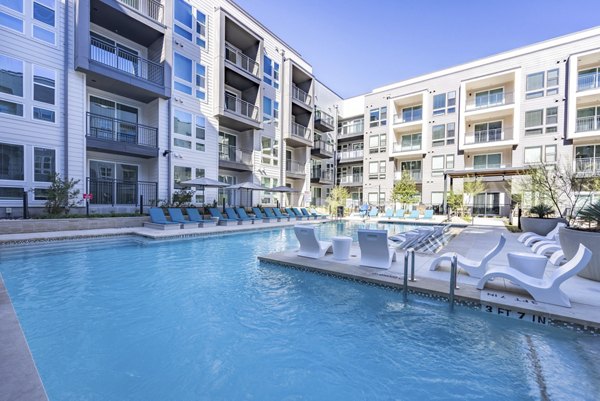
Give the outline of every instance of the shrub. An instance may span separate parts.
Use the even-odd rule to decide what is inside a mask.
[[[579,216],[585,221],[589,223],[595,223],[597,229],[600,225],[600,200],[595,203],[590,204],[584,208],[579,212]]]
[[[547,218],[549,215],[554,214],[554,210],[553,210],[552,206],[542,203],[539,204],[534,206],[530,208],[530,213],[534,215],[536,215],[540,218]]]
[[[47,192],[46,210],[51,215],[59,215],[64,213],[67,214],[71,208],[78,205],[81,201],[77,199],[80,193],[80,189],[75,189],[76,186],[81,180],[67,179],[62,179],[58,173],[54,173],[51,179],[51,184]]]

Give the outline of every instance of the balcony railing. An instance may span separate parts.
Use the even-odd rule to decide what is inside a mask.
[[[318,179],[322,181],[333,181],[333,175],[334,171],[331,169],[313,168],[311,172],[311,178],[314,179]]]
[[[394,117],[394,124],[399,124],[411,122],[422,121],[422,112],[415,112],[413,113],[399,114],[395,114]]]
[[[293,85],[292,88],[292,94],[293,98],[308,105],[310,105],[311,101],[311,97],[308,95],[309,94],[295,85]]]
[[[395,153],[404,152],[417,151],[422,149],[422,143],[420,142],[416,144],[406,145],[401,144],[403,143],[393,143],[393,152]]]
[[[583,91],[593,89],[600,87],[600,73],[596,72],[589,73],[582,73],[578,74],[578,82],[577,91]]]
[[[581,117],[576,119],[576,132],[580,132],[593,131],[600,130],[600,115],[595,116]]]
[[[259,77],[260,71],[260,67],[258,62],[231,46],[225,43],[225,59],[236,66],[245,71],[256,77]]]
[[[322,154],[323,153],[328,153],[333,155],[334,149],[332,144],[323,140],[315,140],[313,145],[313,149],[316,150],[320,150]]]
[[[596,175],[600,174],[600,157],[582,158],[575,158],[575,171],[578,173],[588,175]]]
[[[225,109],[230,112],[248,118],[257,122],[259,121],[259,108],[256,106],[246,101],[242,100],[235,96],[225,93]]]
[[[160,1],[154,0],[118,0],[119,2],[128,6],[136,10],[140,13],[162,24],[164,21],[164,8]]]
[[[403,174],[407,173],[413,181],[417,182],[421,182],[422,180],[422,172],[423,171],[414,169],[412,170],[405,170],[395,171],[394,175],[394,179],[397,180],[401,180],[403,175]]]
[[[496,142],[505,140],[510,138],[512,131],[512,127],[502,127],[504,128],[499,128],[484,130],[480,130],[465,134],[465,143],[466,145],[486,143]]]
[[[476,110],[505,105],[512,104],[514,103],[514,94],[511,92],[500,92],[496,93],[488,93],[484,95],[477,96],[477,94],[466,101],[466,110]]]
[[[119,47],[105,42],[93,37],[90,40],[90,60],[100,63],[136,77],[153,83],[162,86],[164,85],[164,68],[162,64],[158,63],[142,58]]]
[[[296,161],[290,160],[288,159],[286,162],[286,170],[288,173],[299,174],[305,174],[306,170],[306,163],[300,163]]]
[[[143,197],[143,204],[146,206],[156,206],[158,201],[158,186],[156,182],[138,181],[131,181],[111,179],[97,179],[88,177],[86,193],[93,194],[89,204],[100,205],[126,205],[139,206],[140,202],[140,197]]]
[[[87,112],[87,137],[103,140],[127,143],[157,148],[158,144],[158,128],[147,126]]]
[[[292,121],[291,131],[292,135],[298,137],[302,138],[306,140],[311,141],[311,130],[308,128],[300,124],[293,122]]]
[[[346,175],[340,176],[340,184],[362,184],[363,180],[363,175],[361,174],[354,174],[350,175]]]
[[[338,139],[343,138],[349,136],[353,136],[359,134],[363,135],[364,131],[364,122],[360,121],[362,122],[359,122],[347,125],[344,125],[338,128]]]
[[[244,151],[236,147],[231,145],[219,144],[219,160],[226,161],[250,165],[252,164],[252,153],[250,152]]]
[[[364,149],[359,149],[361,150],[342,151],[337,154],[339,154],[339,158],[340,160],[351,159],[356,159],[358,158],[362,159],[364,154]]]
[[[331,115],[321,110],[316,110],[315,113],[315,120],[333,128],[335,123],[335,118]]]

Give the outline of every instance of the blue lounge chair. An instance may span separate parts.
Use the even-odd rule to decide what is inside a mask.
[[[273,212],[278,218],[283,219],[288,221],[292,221],[292,219],[296,220],[295,214],[294,216],[290,216],[289,214],[283,214],[279,208],[272,208]]]
[[[296,213],[290,208],[285,208],[285,210],[290,219],[290,222],[292,219],[299,220],[303,220],[304,218],[304,217],[300,215],[301,216],[296,215]]]
[[[433,217],[433,212],[435,212],[431,209],[427,209],[429,210],[425,210],[424,214],[423,219],[432,219]]]
[[[374,207],[369,211],[368,215],[370,218],[373,217],[377,217],[379,213],[379,212],[378,208]]]
[[[311,208],[310,211],[312,215],[318,217],[316,218],[326,219],[328,215],[320,214],[315,210],[317,209]]]
[[[211,219],[203,219],[202,214],[201,216],[197,208],[187,208],[186,210],[189,218],[190,220],[199,224],[199,227],[211,226],[215,226],[217,222],[215,220]]]
[[[396,211],[395,216],[397,218],[404,218],[405,211],[403,210],[405,209],[400,209]]]
[[[225,225],[223,226],[232,225],[237,225],[238,221],[236,220],[225,218],[217,208],[209,208],[209,213],[210,213],[212,217],[218,218],[218,225]]]
[[[273,218],[277,219],[277,223],[281,221],[281,219],[286,219],[284,220],[289,221],[289,218],[284,216],[280,213],[278,209],[274,209],[268,207],[264,207],[263,209],[268,218]],[[280,214],[275,213],[275,210],[278,210],[276,211]]]
[[[240,218],[233,208],[227,207],[226,209],[225,207],[225,212],[228,218],[232,220],[236,220],[237,221],[239,225],[250,224],[252,224],[252,221],[248,220],[246,221]]]
[[[144,227],[148,227],[150,228],[166,230],[179,229],[181,228],[181,224],[176,222],[168,221],[162,209],[160,208],[154,207],[149,209],[149,214],[151,219],[151,223],[144,223]]]
[[[237,213],[242,221],[248,221],[252,222],[252,224],[262,223],[262,221],[264,220],[255,218],[248,216],[248,215],[243,207],[239,207],[235,209]]]
[[[389,209],[386,209],[385,216],[386,217],[389,219],[391,219],[393,216],[393,210],[391,208],[387,208]]]
[[[265,210],[265,215],[262,214],[261,210],[257,207],[253,207],[252,209],[255,215],[256,219],[262,219],[263,222],[269,223],[273,221],[273,220],[278,221],[280,220],[277,217],[273,215],[272,217],[267,215]]]
[[[299,220],[301,220],[305,219],[310,220],[310,216],[304,216],[302,212],[297,208],[291,208],[292,210],[296,215]]]
[[[168,211],[172,221],[176,222],[181,224],[183,228],[198,228],[199,224],[197,222],[189,221],[191,220],[186,220],[180,208],[168,208]]]
[[[409,216],[410,219],[419,219],[419,211],[417,210],[412,210]]]
[[[315,220],[317,219],[317,216],[315,215],[313,215],[306,210],[306,208],[300,208],[300,212],[301,211],[303,216],[305,216],[309,221],[311,218]]]

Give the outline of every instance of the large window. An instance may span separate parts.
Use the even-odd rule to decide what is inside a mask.
[[[501,168],[501,153],[493,154],[475,155],[473,158],[473,165],[474,169],[480,169]]]
[[[191,180],[192,171],[191,167],[178,166],[174,166],[174,171],[173,169],[174,175],[173,174],[174,180],[174,188],[177,189],[181,189],[185,187],[185,185],[182,185],[181,182],[189,180]]]
[[[505,97],[504,88],[497,88],[478,92],[475,95],[475,108],[484,108],[494,106],[501,105],[505,103]]]
[[[551,108],[527,111],[525,114],[525,135],[536,135],[546,133],[556,133],[558,128],[558,107],[551,107]],[[545,112],[545,118],[543,117]]]
[[[206,30],[207,19],[205,14],[198,10],[194,11],[191,5],[184,0],[174,0],[174,16],[175,22],[173,29],[175,33],[193,43],[195,38],[195,43],[202,48],[206,48],[207,35]]]
[[[436,125],[432,127],[432,145],[434,147],[447,145],[454,144],[455,138],[455,124],[453,121],[452,123]]]
[[[548,145],[544,146],[540,145],[538,146],[526,147],[524,150],[524,165],[538,164],[542,163],[551,164],[556,163],[557,159],[557,145]]]
[[[456,110],[455,106],[456,104],[456,91],[451,91],[451,92],[439,94],[434,95],[433,100],[433,114],[434,116],[454,113]]]
[[[454,154],[448,154],[446,155],[437,155],[432,157],[432,176],[437,176],[442,175],[444,170],[450,170],[454,169]]]
[[[47,149],[35,147],[34,150],[34,181],[41,182],[50,182],[55,171],[55,151],[52,149]]]
[[[33,5],[33,19],[32,34],[34,38],[55,45],[55,0],[34,0]]]
[[[24,180],[24,147],[21,145],[15,145],[0,143],[0,180],[16,180],[20,181]]]
[[[23,12],[23,0],[0,0],[0,26],[19,32],[23,33],[23,28],[24,24],[23,21],[24,17]]]
[[[545,72],[543,71],[527,75],[526,82],[526,99],[532,99],[541,97],[545,95],[549,96],[559,94],[559,69],[553,69]],[[544,88],[546,88],[546,92],[544,92]]]
[[[382,153],[386,152],[387,144],[387,134],[381,134],[377,135],[370,135],[369,138],[369,153]]]
[[[261,204],[266,205],[273,205],[277,202],[274,197],[274,193],[270,191],[263,191],[263,194],[261,198]],[[261,182],[264,187],[268,188],[272,188],[278,186],[278,178],[262,177]]]
[[[279,80],[280,68],[279,63],[275,62],[270,58],[264,54],[263,59],[263,81],[277,89],[279,86]]]
[[[190,137],[194,136],[196,140],[195,147],[197,151],[205,152],[205,146],[204,142],[205,138],[206,122],[205,117],[198,115],[195,116],[192,114],[183,110],[175,109],[173,119],[173,133],[184,137],[186,138],[174,137],[174,145],[181,148],[192,149],[193,142]]]
[[[278,165],[278,140],[267,137],[261,137],[261,144],[262,152],[261,162],[264,164],[276,166]]]
[[[596,173],[596,174],[600,172],[600,145],[586,145],[582,146],[577,146],[575,149],[575,153],[576,171],[584,173]]]
[[[417,106],[407,107],[402,109],[402,118],[401,122],[406,122],[417,121],[422,120],[422,107],[423,106],[419,105]]]
[[[379,107],[381,108],[377,108],[371,109],[370,114],[370,127],[384,126],[387,125],[387,107]]]
[[[201,100],[206,100],[206,67],[200,63],[196,63],[196,97]]]
[[[576,128],[576,132],[595,131],[600,129],[600,107],[588,107],[586,108],[577,109]]]
[[[17,99],[23,97],[24,89],[24,78],[23,73],[24,69],[23,62],[19,60],[5,56],[0,54],[0,113],[9,114],[17,116],[23,116],[23,104]]]
[[[422,133],[415,133],[413,134],[408,134],[401,137],[400,151],[404,152],[409,151],[420,150],[422,146]]]
[[[178,53],[174,53],[174,73],[176,80],[174,84],[175,89],[176,89],[191,96],[192,90],[191,85],[192,81],[193,67],[192,60]]]
[[[386,162],[384,161],[373,161],[369,163],[369,179],[385,179],[386,173]]]

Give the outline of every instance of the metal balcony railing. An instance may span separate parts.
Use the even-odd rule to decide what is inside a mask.
[[[512,132],[512,127],[502,127],[504,128],[499,128],[484,130],[480,130],[472,132],[465,134],[465,143],[466,145],[486,143],[496,142],[505,140],[510,139]]]
[[[593,157],[585,158],[579,157],[575,159],[575,171],[582,174],[589,175],[600,175],[600,157]]]
[[[301,174],[305,174],[306,170],[306,163],[302,163],[288,159],[286,162],[286,170],[288,173]]]
[[[309,94],[295,85],[293,85],[292,88],[292,96],[293,98],[302,102],[308,105],[310,105],[311,101],[311,97],[308,95]]]
[[[363,175],[361,174],[354,174],[350,175],[346,175],[340,176],[340,184],[362,184],[363,180]]]
[[[298,137],[311,141],[311,130],[308,128],[300,124],[293,122],[292,121],[291,130],[292,135]]]
[[[116,69],[125,73],[153,83],[162,86],[164,85],[164,68],[162,64],[151,61],[138,56],[119,47],[105,42],[93,37],[90,40],[90,60]]]
[[[161,3],[161,1],[153,0],[118,0],[119,2],[128,6],[136,10],[140,13],[160,23],[164,23],[164,7]]]
[[[394,179],[397,180],[401,180],[403,175],[403,174],[407,173],[413,181],[417,182],[421,182],[422,180],[422,171],[420,170],[415,169],[411,170],[405,170],[395,171],[394,175]]]
[[[87,127],[86,136],[92,138],[111,141],[128,143],[157,148],[158,144],[158,128],[152,127],[95,114],[87,112]]]
[[[252,165],[252,153],[250,152],[244,151],[232,145],[219,144],[219,160],[225,161],[239,163],[247,165]]]
[[[226,43],[225,46],[225,59],[236,66],[245,71],[258,78],[260,73],[260,67],[259,63],[245,54],[230,45]]]
[[[362,160],[364,153],[364,149],[359,149],[361,150],[342,151],[337,154],[339,154],[339,158],[340,160],[351,159],[361,158]]]
[[[583,91],[593,89],[600,87],[600,73],[596,72],[591,72],[589,73],[582,73],[578,74],[577,91]]]
[[[315,111],[315,120],[333,128],[335,123],[335,118],[331,115],[319,109]]]
[[[87,177],[87,187],[86,192],[92,194],[91,204],[100,205],[128,205],[139,206],[141,195],[143,198],[143,202],[144,206],[156,206],[158,201],[158,186],[157,182],[140,181],[133,181],[110,179],[97,179]]]
[[[595,115],[597,116],[580,117],[576,119],[576,132],[580,132],[593,131],[600,130],[600,115]]]
[[[364,132],[364,122],[362,121],[360,122],[359,122],[347,125],[344,125],[338,128],[338,139],[343,138],[349,136],[353,136],[359,134],[363,134]]]
[[[500,92],[496,93],[487,93],[473,96],[467,100],[466,105],[466,111],[476,110],[505,105],[512,104],[514,103],[514,94],[511,92]]]
[[[256,106],[246,101],[240,99],[235,96],[225,93],[225,109],[235,114],[248,118],[257,122],[259,121],[259,108]]]
[[[319,167],[315,168],[316,167],[313,167],[311,173],[311,178],[314,179],[318,179],[322,181],[333,181],[333,175],[334,171],[331,169],[323,169]]]
[[[321,151],[319,152],[321,153],[325,153],[333,155],[334,149],[333,145],[323,140],[315,140],[313,145],[313,149]]]
[[[394,124],[399,124],[411,122],[420,121],[422,120],[422,110],[417,110],[419,111],[414,111],[409,113],[395,114],[394,117]]]
[[[416,143],[411,143],[410,145],[399,143],[394,143],[393,146],[393,152],[395,153],[404,152],[417,151],[422,149],[422,144],[423,143],[420,142]]]

